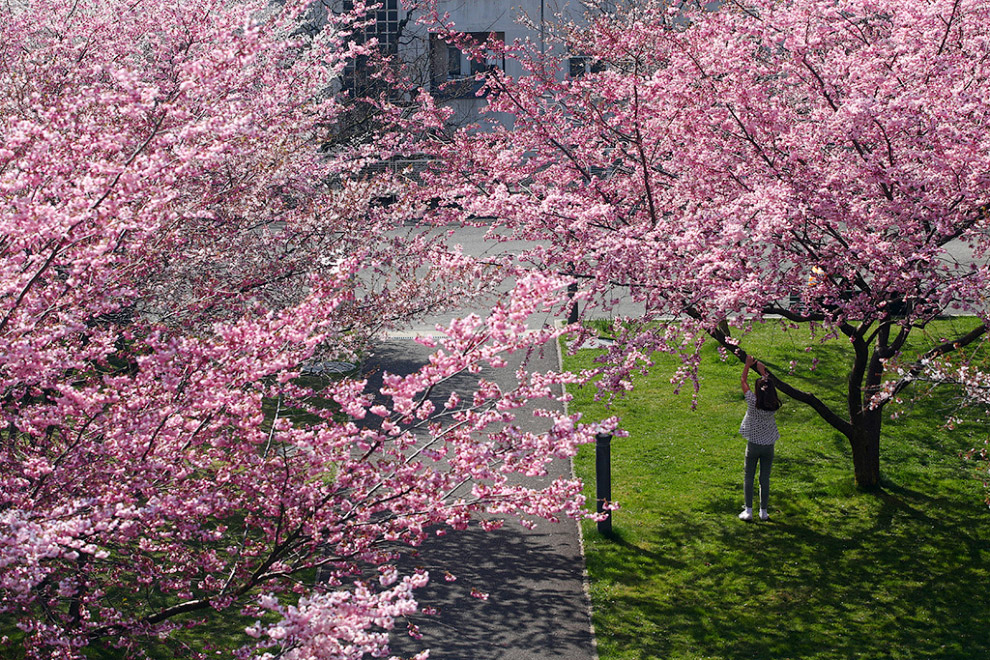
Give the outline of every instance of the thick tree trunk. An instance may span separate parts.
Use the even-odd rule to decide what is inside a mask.
[[[852,432],[848,437],[852,451],[854,470],[856,485],[863,490],[876,490],[880,488],[880,431],[881,427],[879,415],[870,415],[870,419],[861,419],[857,425],[853,427]]]

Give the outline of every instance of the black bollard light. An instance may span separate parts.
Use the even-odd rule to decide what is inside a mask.
[[[596,509],[597,513],[605,512],[605,503],[611,503],[611,474],[610,447],[613,433],[599,432],[596,436],[596,492],[597,504]],[[608,536],[612,534],[612,523],[611,510],[609,510],[605,519],[598,521],[597,528],[600,534]]]
[[[570,304],[568,316],[568,324],[572,325],[578,322],[579,316],[579,311],[578,302],[574,298],[578,292],[578,285],[575,281],[569,284],[567,289],[568,293],[568,297],[571,302]]]

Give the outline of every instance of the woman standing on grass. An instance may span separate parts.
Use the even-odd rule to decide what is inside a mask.
[[[768,520],[769,478],[774,455],[774,447],[779,435],[774,415],[781,405],[775,388],[765,367],[751,356],[747,356],[741,377],[741,385],[747,404],[747,411],[740,427],[740,434],[748,440],[745,457],[744,486],[745,507],[739,518],[746,521],[752,520],[753,516],[752,512],[754,480],[757,463],[760,467],[760,520]],[[761,374],[755,385],[755,392],[750,389],[748,382],[749,368],[754,367]]]

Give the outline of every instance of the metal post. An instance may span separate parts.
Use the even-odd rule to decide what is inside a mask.
[[[578,302],[574,299],[578,292],[578,286],[577,282],[573,282],[568,285],[567,291],[569,300],[571,301],[569,310],[567,323],[572,325],[578,322],[579,316],[579,311]]]
[[[606,502],[611,502],[611,480],[610,447],[613,434],[599,431],[596,435],[596,496],[597,500],[596,511],[602,514]],[[609,510],[606,518],[596,523],[599,533],[606,536],[612,534],[612,524],[611,511]]]

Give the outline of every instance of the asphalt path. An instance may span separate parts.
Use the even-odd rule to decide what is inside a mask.
[[[536,246],[536,242],[515,240],[507,241],[497,241],[485,238],[489,230],[488,226],[468,226],[470,227],[442,228],[434,230],[439,235],[444,234],[446,244],[450,246],[460,246],[465,254],[480,258],[490,257],[494,258],[507,254],[518,255]],[[613,294],[620,302],[608,311],[593,309],[585,317],[594,318],[636,318],[642,315],[645,310],[642,304],[632,302],[626,297],[627,287],[615,287]],[[420,321],[411,331],[433,331],[436,324],[446,325],[452,320],[472,312],[484,315],[483,301],[475,301],[474,307],[453,308],[439,315]],[[956,240],[948,244],[938,258],[941,262],[962,264],[964,273],[966,268],[975,263],[982,265],[986,261],[974,259],[972,250],[961,241]],[[538,323],[552,321],[552,319],[535,318],[530,323]],[[511,287],[511,282],[505,282],[500,291],[504,291]]]
[[[509,519],[502,528],[488,533],[474,524],[466,531],[452,531],[442,537],[432,537],[403,560],[401,567],[408,571],[420,566],[431,573],[429,585],[415,592],[421,607],[435,608],[439,613],[412,618],[423,637],[415,640],[400,629],[393,636],[392,653],[406,658],[428,647],[432,660],[589,660],[596,659],[579,528],[574,520],[553,523],[541,521],[531,530]],[[425,363],[430,350],[409,338],[394,338],[381,342],[361,368],[369,375],[372,389],[380,383],[382,371],[407,375]],[[480,375],[508,388],[515,386],[515,372],[522,358],[510,356],[508,368],[483,371]],[[560,362],[554,345],[529,357],[528,367],[537,371],[556,370]],[[441,406],[453,388],[466,393],[479,375],[452,379],[432,395]],[[519,410],[517,422],[527,430],[546,429],[546,420],[532,417],[530,409]],[[546,480],[572,474],[571,461],[555,461]],[[541,401],[539,406],[546,408],[553,402]],[[488,595],[485,600],[474,595],[480,592]],[[457,578],[448,582],[447,573]]]
[[[483,260],[487,258],[495,260],[507,255],[518,255],[538,245],[535,241],[512,240],[501,241],[485,238],[490,228],[482,225],[478,226],[443,227],[430,230],[431,234],[440,237],[449,248],[460,247],[464,254]],[[418,321],[409,332],[427,332],[435,330],[437,324],[445,326],[453,319],[463,317],[471,313],[476,313],[484,317],[489,309],[485,304],[493,302],[497,296],[510,290],[513,284],[511,280],[503,281],[498,289],[487,299],[471,301],[467,306],[455,306],[441,313]],[[643,305],[622,299],[617,306],[605,313],[592,310],[591,316],[597,318],[639,317],[645,311]],[[554,318],[546,316],[533,317],[528,321],[531,326],[552,322]],[[620,299],[624,297],[625,287],[615,287],[616,295]]]

